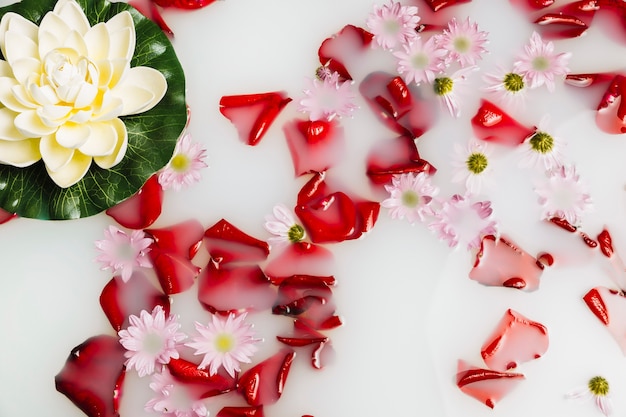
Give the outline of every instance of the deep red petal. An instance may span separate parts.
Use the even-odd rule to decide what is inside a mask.
[[[278,115],[282,110],[292,99],[287,96],[285,92],[271,92],[245,95],[225,96],[220,99],[220,112],[234,124],[237,129],[240,140],[245,143],[252,146],[257,145],[266,133]]]
[[[199,276],[198,298],[202,305],[209,311],[213,313],[221,313],[251,311],[260,311],[271,307],[276,294],[269,279],[257,265],[224,264],[211,261]]]
[[[216,417],[264,417],[263,406],[259,406],[255,407],[224,407],[217,413]]]
[[[217,0],[151,0],[160,6],[165,7],[173,7],[183,9],[196,9],[204,7],[210,5]]]
[[[201,398],[206,398],[226,393],[235,390],[237,386],[236,378],[231,377],[222,369],[217,373],[212,376],[208,370],[198,369],[198,364],[180,358],[176,359],[172,358],[167,366],[172,376],[183,383],[198,385],[202,393]]]
[[[166,316],[169,315],[170,306],[169,297],[164,294],[151,283],[143,273],[139,271],[135,271],[132,275],[130,280],[126,283],[119,277],[114,277],[105,285],[100,296],[100,304],[107,318],[115,330],[119,331],[124,328],[128,327],[128,316],[133,315],[139,316],[141,310],[152,311],[156,305],[162,306]]]
[[[592,312],[603,324],[608,326],[609,322],[609,314],[606,307],[601,294],[598,288],[594,288],[587,293],[583,298],[584,301]]]
[[[191,219],[166,228],[156,229],[146,229],[145,232],[154,240],[153,247],[165,252],[172,253],[191,259],[195,256],[203,240],[204,229],[200,222],[194,219]]]
[[[90,338],[72,350],[63,368],[55,378],[56,389],[67,397],[79,408],[90,417],[119,417],[118,408],[122,393],[121,388],[124,374],[125,350],[121,345],[117,337],[101,335]]]
[[[402,136],[394,138],[378,141],[370,151],[367,158],[367,175],[374,184],[381,185],[387,184],[391,182],[393,175],[424,172],[430,175],[434,174],[436,170],[430,163],[420,157],[414,139],[406,136]]]
[[[598,0],[580,0],[566,5],[556,10],[552,10],[536,19],[534,23],[538,24],[542,28],[541,35],[549,38],[567,38],[579,36],[587,30],[591,23],[596,13],[600,8]]]
[[[336,72],[345,80],[351,80],[352,78],[348,68],[354,65],[355,56],[362,55],[369,47],[374,36],[369,32],[359,27],[352,25],[346,25],[340,32],[323,41],[318,51],[319,60],[321,64],[328,67],[331,71]]]
[[[265,268],[265,272],[271,280],[273,284],[278,285],[287,277],[301,275],[309,275],[328,278],[332,276],[334,269],[334,255],[327,249],[321,246],[305,242],[300,242],[286,246],[270,260]],[[327,285],[332,285],[328,280]],[[334,277],[332,281],[334,284]]]
[[[135,8],[142,14],[157,24],[161,30],[170,36],[174,35],[172,30],[169,27],[163,18],[156,4],[151,1],[153,0],[130,0],[128,3]]]
[[[285,336],[276,336],[277,340],[291,347],[301,347],[313,344],[317,344],[328,341],[328,337],[317,331],[305,322],[297,319],[294,322],[294,328],[292,334]]]
[[[603,96],[597,108],[596,121],[599,128],[608,133],[613,134],[617,134],[626,133],[626,76],[619,74],[614,77]]]
[[[488,100],[482,99],[480,107],[471,121],[474,134],[479,139],[514,147],[524,142],[524,140],[534,133],[534,129],[523,126],[501,109]]]
[[[444,8],[464,3],[470,2],[472,0],[424,0],[427,5],[435,12],[436,12]]]
[[[586,294],[583,298],[584,301],[593,314],[606,326],[608,331],[618,344],[622,352],[626,357],[626,298],[623,293],[604,287],[595,287]]]
[[[118,204],[106,210],[106,214],[110,216],[117,222],[124,227],[137,230],[146,228],[152,225],[158,218],[162,212],[163,191],[158,181],[158,176],[155,174],[147,180],[147,181],[137,193]]]
[[[294,166],[295,175],[299,176],[307,173],[322,172],[330,168],[343,159],[346,150],[344,133],[343,129],[336,120],[328,122],[323,120],[317,121],[307,121],[295,119],[284,125],[283,129]]]
[[[289,372],[291,365],[296,354],[291,350],[286,349],[277,353],[271,357],[261,362],[240,376],[238,390],[244,397],[250,406],[256,406],[273,404],[281,397]]]
[[[462,360],[458,360],[456,379],[457,386],[466,394],[478,400],[491,408],[519,384],[518,383],[525,379],[524,375],[517,373],[511,373],[501,372],[475,367]]]
[[[1,224],[5,223],[17,217],[17,214],[15,213],[11,213],[3,209],[0,209],[0,224]]]
[[[204,242],[207,249],[212,258],[217,262],[223,263],[236,262],[259,262],[265,260],[269,254],[269,245],[265,242],[255,238],[245,233],[224,219],[221,219],[204,232]]]

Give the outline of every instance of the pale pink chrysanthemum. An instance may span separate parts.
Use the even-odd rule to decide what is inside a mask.
[[[478,60],[482,59],[482,55],[488,51],[484,46],[487,42],[488,33],[484,31],[479,30],[477,22],[472,23],[468,18],[460,24],[457,22],[456,18],[452,18],[448,24],[448,28],[444,30],[442,34],[436,37],[440,46],[448,51],[447,57],[450,62],[458,62],[461,67],[463,67],[475,65]]]
[[[538,202],[543,206],[543,211],[542,215],[543,219],[549,219],[555,217],[564,219],[572,225],[579,226],[582,215],[593,207],[590,195],[587,190],[581,182],[574,166],[561,166],[548,171],[546,178],[543,182],[536,186],[535,191],[539,196]]]
[[[206,327],[197,321],[194,326],[200,335],[193,338],[193,342],[189,342],[184,345],[196,349],[195,355],[204,355],[198,369],[205,369],[208,365],[211,376],[216,374],[221,366],[233,377],[240,371],[240,363],[251,363],[250,358],[257,350],[255,344],[261,341],[254,338],[253,326],[244,322],[247,313],[237,315],[230,313],[227,318],[213,315],[212,320]]]
[[[492,169],[490,161],[491,150],[486,143],[472,139],[464,148],[456,142],[454,146],[455,152],[453,163],[455,170],[452,180],[454,182],[464,182],[468,193],[474,195],[480,193],[484,184],[490,184],[490,173]]]
[[[357,107],[355,103],[356,97],[352,90],[352,81],[339,82],[339,73],[334,72],[328,76],[325,76],[321,79],[307,79],[308,85],[304,91],[305,97],[300,100],[298,110],[304,113],[309,113],[309,117],[311,121],[324,120],[330,121],[336,116],[350,116]]]
[[[440,99],[449,112],[454,117],[460,117],[460,109],[458,101],[458,92],[459,86],[465,83],[470,73],[477,70],[478,66],[469,66],[458,70],[449,76],[443,76],[435,78],[433,82],[433,88],[435,93]]]
[[[140,230],[133,230],[130,235],[111,224],[104,232],[105,239],[101,240],[95,241],[95,245],[100,253],[95,260],[102,264],[102,270],[112,270],[114,274],[121,274],[122,281],[127,282],[130,278],[135,267],[148,268],[152,267],[148,254],[153,240]]]
[[[466,245],[467,250],[480,247],[480,243],[483,238],[488,235],[497,235],[497,222],[492,219],[492,212],[491,203],[488,201],[472,202],[468,196],[465,197],[455,194],[448,200],[443,202],[441,209],[435,212],[435,216],[436,220],[429,224],[428,228],[438,234],[440,239],[447,242],[450,247],[455,247],[459,245]]]
[[[142,310],[139,317],[133,315],[129,316],[129,327],[118,332],[122,346],[126,349],[125,356],[127,360],[125,364],[127,369],[135,368],[140,377],[154,373],[156,364],[168,364],[171,358],[178,359],[179,355],[177,345],[186,338],[186,334],[179,332],[180,326],[176,317],[172,315],[166,318],[162,307],[158,305],[149,314],[146,310]]]
[[[289,243],[294,243],[302,241],[306,236],[305,229],[297,222],[289,209],[280,203],[279,205],[274,206],[272,215],[265,216],[265,220],[264,228],[274,236],[267,239],[270,246],[280,246]]]
[[[422,42],[421,36],[409,43],[403,45],[403,50],[394,52],[394,55],[397,59],[397,70],[407,84],[413,82],[418,85],[424,82],[432,83],[435,79],[436,74],[442,73],[445,67],[445,56],[448,52],[444,49],[439,47],[434,37],[429,38],[426,42]]]
[[[589,380],[587,386],[578,388],[566,394],[566,398],[572,399],[593,400],[596,405],[605,416],[610,416],[613,411],[613,407],[611,398],[609,394],[609,383],[603,376],[595,376]]]
[[[410,43],[418,37],[416,29],[420,18],[418,15],[418,8],[414,6],[404,6],[399,2],[395,2],[390,0],[389,4],[381,5],[374,5],[374,9],[369,15],[366,22],[369,30],[374,36],[374,45],[378,45],[384,49],[391,50],[400,45]]]
[[[164,190],[172,188],[177,191],[201,180],[201,169],[208,167],[205,161],[206,157],[206,149],[200,143],[192,142],[190,134],[184,134],[176,145],[173,156],[169,162],[160,172],[158,176],[159,183]]]
[[[519,148],[522,153],[522,158],[519,163],[521,167],[541,166],[547,170],[555,169],[563,165],[563,149],[566,145],[558,137],[547,133],[547,127],[549,123],[549,116],[545,115],[542,119],[539,124],[534,133],[525,140]]]
[[[508,103],[515,103],[522,102],[526,97],[528,87],[524,80],[524,78],[521,74],[498,67],[495,73],[487,73],[482,77],[486,84],[485,91],[491,92],[499,98],[499,99]]]
[[[438,188],[431,183],[431,178],[425,173],[421,172],[416,174],[412,173],[405,173],[392,176],[392,183],[384,186],[390,197],[381,202],[381,206],[390,209],[389,214],[392,219],[407,219],[409,223],[413,224],[418,221],[424,221],[426,215],[433,214],[429,206],[434,196],[439,192]]]
[[[541,37],[537,32],[533,33],[528,44],[524,46],[524,51],[518,57],[514,64],[514,72],[521,74],[529,85],[530,88],[534,88],[539,87],[545,84],[550,92],[555,91],[555,77],[563,77],[569,73],[568,63],[572,53],[555,53],[553,42],[544,42]]]
[[[161,413],[164,417],[207,417],[209,412],[204,403],[200,400],[202,393],[194,393],[190,392],[190,388],[174,378],[166,367],[163,367],[162,372],[153,373],[149,387],[157,394],[145,404],[144,411]]]

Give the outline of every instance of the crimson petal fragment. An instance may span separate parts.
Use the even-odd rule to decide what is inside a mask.
[[[458,387],[466,394],[476,399],[491,408],[517,386],[521,381],[525,379],[524,375],[517,373],[501,372],[475,367],[460,359],[457,367],[456,382]]]
[[[330,359],[333,353],[329,338],[323,334],[317,331],[303,321],[296,319],[294,322],[294,329],[291,335],[285,336],[277,336],[277,340],[284,344],[294,348],[299,348],[313,345],[311,352],[311,363],[314,368],[319,369],[323,368]]]
[[[514,147],[520,145],[527,138],[534,133],[534,129],[523,126],[515,120],[509,115],[490,101],[482,99],[481,104],[477,112],[471,120],[474,135],[479,139],[500,144]]]
[[[598,106],[596,116],[596,123],[601,130],[611,134],[621,134],[626,133],[626,76],[619,74],[612,79]]]
[[[296,119],[285,124],[283,128],[293,163],[296,177],[307,173],[322,172],[330,168],[343,159],[346,150],[344,133],[343,129],[336,120],[328,121],[324,120],[312,121]]]
[[[549,343],[547,329],[544,325],[529,319],[512,309],[508,309],[492,333],[481,348],[481,355],[487,366],[491,369],[503,372],[514,368],[521,363],[541,357],[547,350]]]
[[[271,282],[258,265],[225,264],[211,261],[199,276],[198,298],[203,307],[212,313],[238,313],[246,311],[260,311],[271,307],[276,294]]]
[[[112,217],[118,223],[126,228],[138,230],[146,228],[152,225],[158,218],[162,212],[163,191],[158,181],[158,175],[152,175],[137,193],[118,204],[106,210],[106,214]]]
[[[288,376],[291,365],[295,357],[296,353],[291,350],[286,349],[279,352],[248,370],[240,376],[238,390],[244,397],[249,405],[254,406],[268,405],[277,402],[281,396]]]
[[[278,91],[255,94],[226,96],[222,97],[219,104],[221,113],[233,123],[237,130],[241,141],[251,146],[257,145],[263,137],[281,111],[292,99],[288,97],[284,91]]]
[[[536,19],[534,23],[539,24],[542,28],[542,35],[546,37],[555,38],[569,38],[579,36],[587,30],[600,6],[598,0],[582,0],[570,3],[556,10],[552,10]]]
[[[474,266],[469,274],[469,278],[489,286],[503,286],[530,291],[534,291],[539,287],[539,283],[543,270],[543,264],[505,237],[497,238],[491,234],[482,238],[480,249],[476,256]]]
[[[55,378],[56,389],[69,399],[89,417],[119,417],[118,408],[122,393],[121,387],[124,377],[125,350],[119,342],[117,337],[106,335],[101,335],[90,338],[72,350],[63,368]]]
[[[379,141],[370,151],[367,158],[367,174],[372,183],[378,185],[382,185],[390,183],[394,175],[406,173],[416,173],[424,172],[430,175],[434,174],[437,170],[429,162],[421,158],[414,139],[406,136],[401,136],[396,138]]]
[[[266,259],[269,254],[269,245],[265,242],[255,238],[245,233],[224,219],[221,219],[204,232],[204,242],[207,249],[213,260],[220,263],[241,262],[260,262]]]
[[[264,271],[271,280],[273,284],[279,285],[285,278],[296,275],[309,275],[331,277],[334,265],[334,256],[329,250],[321,246],[305,242],[299,242],[287,246],[267,263]],[[334,284],[334,277],[332,281]]]
[[[264,417],[263,406],[259,406],[255,407],[224,407],[217,413],[216,417]]]
[[[582,298],[591,311],[607,328],[612,336],[618,344],[623,354],[626,356],[626,297],[621,293],[615,290],[600,286],[592,289]]]
[[[168,369],[173,377],[182,382],[195,385],[202,393],[201,398],[206,398],[223,394],[235,390],[237,386],[237,380],[222,369],[217,373],[212,376],[209,371],[204,369],[197,369],[199,365],[181,358],[175,359],[172,357],[167,365]]]
[[[171,36],[175,35],[174,34],[165,21],[161,14],[159,9],[156,4],[157,3],[150,0],[130,0],[128,3],[135,8],[142,14],[157,24],[162,31]]]
[[[15,213],[11,213],[5,210],[0,208],[0,224],[6,223],[7,222],[17,217],[17,214]]]
[[[160,6],[165,7],[173,7],[183,9],[198,9],[210,5],[217,0],[151,0]]]
[[[436,12],[444,8],[464,3],[470,2],[472,0],[424,0],[427,5],[435,12]]]
[[[323,41],[318,51],[319,60],[322,66],[326,66],[333,72],[337,72],[343,80],[353,80],[348,68],[354,65],[355,58],[358,61],[358,56],[364,54],[369,48],[373,39],[373,34],[359,27],[352,25],[346,25],[340,32]]]
[[[141,271],[135,271],[128,282],[124,282],[119,276],[114,277],[105,285],[100,296],[100,304],[107,318],[115,330],[118,331],[129,326],[128,317],[132,315],[138,316],[142,310],[151,311],[158,305],[162,306],[166,316],[169,315],[170,306],[169,297],[153,285]]]

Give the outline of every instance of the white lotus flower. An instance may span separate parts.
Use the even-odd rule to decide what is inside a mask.
[[[0,163],[21,167],[26,167],[42,159],[51,178],[61,187],[69,187],[83,178],[93,161],[103,169],[110,169],[122,160],[127,150],[127,133],[125,125],[118,117],[145,112],[155,106],[165,94],[167,87],[165,77],[157,70],[147,67],[130,67],[130,61],[134,53],[136,40],[134,23],[128,11],[121,12],[105,23],[99,23],[91,27],[81,7],[73,0],[59,0],[53,11],[47,13],[38,26],[16,13],[6,13],[0,22],[0,49],[6,61],[0,60],[0,130]]]

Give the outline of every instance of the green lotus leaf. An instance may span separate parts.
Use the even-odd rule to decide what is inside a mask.
[[[117,204],[137,192],[149,177],[166,165],[171,158],[176,142],[185,126],[187,115],[185,96],[185,80],[183,71],[170,41],[157,25],[126,3],[113,3],[103,0],[77,0],[92,25],[106,21],[126,9],[131,13],[136,28],[136,48],[130,67],[145,66],[154,68],[165,76],[168,86],[165,96],[157,105],[148,111],[137,115],[119,117],[126,125],[128,136],[128,149],[122,161],[111,169],[101,169],[93,162],[85,177],[71,187],[62,188],[55,184],[49,176],[42,161],[28,167],[20,168],[0,164],[0,207],[23,217],[42,219],[73,219],[95,215]],[[0,17],[9,12],[15,12],[38,25],[46,13],[53,10],[57,0],[25,0],[0,9]]]

